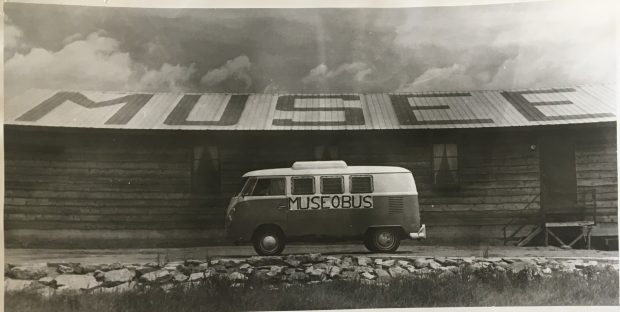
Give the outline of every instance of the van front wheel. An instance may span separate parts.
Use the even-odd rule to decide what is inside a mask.
[[[271,228],[265,229],[259,229],[254,236],[253,241],[253,246],[258,255],[267,256],[279,255],[283,251],[285,244],[284,236],[279,230]]]
[[[367,247],[370,251],[375,252],[393,253],[397,250],[400,244],[400,240],[399,233],[396,229],[392,228],[377,228],[371,230],[367,239]]]

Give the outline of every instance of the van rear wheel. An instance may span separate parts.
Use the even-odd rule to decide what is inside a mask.
[[[371,252],[375,252],[376,251],[371,243],[371,237],[370,235],[366,235],[363,239],[363,243],[367,250]]]
[[[267,228],[265,229],[259,229],[255,234],[253,238],[253,246],[258,255],[267,256],[279,255],[283,250],[285,246],[285,241],[284,236],[280,230],[273,228]]]
[[[399,232],[394,228],[377,228],[371,230],[368,237],[368,244],[367,248],[373,252],[380,252],[391,253],[395,252],[398,248],[400,244],[400,239]]]

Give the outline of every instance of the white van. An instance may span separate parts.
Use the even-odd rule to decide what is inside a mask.
[[[227,237],[234,242],[252,242],[257,253],[261,255],[276,255],[281,253],[286,243],[292,241],[314,239],[345,240],[361,239],[371,252],[393,252],[397,250],[401,239],[426,239],[426,230],[424,225],[420,223],[420,217],[416,186],[412,173],[405,168],[384,166],[349,166],[343,161],[302,161],[294,163],[291,168],[268,169],[249,172],[243,175],[244,182],[241,191],[231,199],[226,216],[226,225]]]

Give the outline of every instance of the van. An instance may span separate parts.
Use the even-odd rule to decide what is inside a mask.
[[[412,173],[405,168],[385,166],[349,166],[343,161],[298,161],[290,168],[283,168],[252,171],[243,175],[243,185],[240,192],[231,199],[226,214],[226,230],[228,239],[236,243],[252,242],[255,250],[260,255],[276,255],[281,253],[287,242],[311,239],[349,240],[362,240],[366,248],[372,252],[396,252],[402,239],[426,239],[426,230],[424,225],[420,223],[420,217],[416,186]]]

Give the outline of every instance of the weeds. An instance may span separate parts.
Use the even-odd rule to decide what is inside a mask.
[[[303,309],[334,309],[410,307],[471,306],[564,305],[618,305],[619,288],[617,271],[612,268],[587,268],[578,273],[556,272],[552,276],[539,275],[535,270],[525,269],[517,273],[485,269],[477,270],[463,268],[453,274],[432,273],[423,277],[394,279],[388,282],[371,284],[355,280],[336,280],[332,282],[312,285],[303,284],[287,286],[281,282],[273,282],[252,278],[238,286],[225,279],[216,278],[191,286],[179,285],[167,291],[156,287],[128,292],[111,294],[101,293],[75,294],[67,293],[46,298],[27,292],[6,293],[5,310],[12,311],[180,311],[296,310]]]

